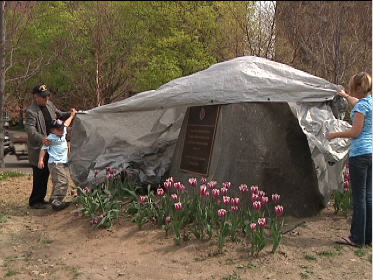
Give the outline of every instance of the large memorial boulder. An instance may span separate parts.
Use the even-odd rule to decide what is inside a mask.
[[[320,192],[316,172],[306,137],[287,103],[238,103],[240,104],[219,105],[189,108],[184,120],[176,147],[171,166],[170,175],[181,181],[187,182],[188,178],[205,176],[210,180],[221,182],[230,181],[237,192],[239,184],[258,185],[269,194],[276,193],[281,194],[281,202],[286,208],[287,214],[298,216],[310,216],[316,214],[323,206],[324,198]],[[216,122],[205,123],[209,118],[216,119]],[[213,115],[217,112],[217,118]],[[193,146],[197,153],[193,150]]]

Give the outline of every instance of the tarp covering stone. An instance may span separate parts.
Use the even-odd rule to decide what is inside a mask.
[[[140,93],[122,101],[102,106],[77,114],[72,130],[70,168],[73,181],[82,186],[102,182],[105,178],[105,167],[115,168],[119,171],[124,170],[138,174],[142,183],[159,184],[169,168],[186,110],[190,106],[195,106],[249,102],[288,102],[301,127],[307,138],[312,158],[318,167],[318,178],[320,188],[335,189],[341,186],[341,170],[348,154],[349,140],[343,139],[335,139],[329,143],[325,138],[325,132],[329,130],[343,130],[351,125],[335,118],[329,105],[335,96],[338,86],[323,79],[285,65],[262,58],[250,56],[244,56],[213,65],[207,69],[188,76],[173,80],[157,89]]]

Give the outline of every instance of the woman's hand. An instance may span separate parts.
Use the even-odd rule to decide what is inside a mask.
[[[339,89],[337,92],[339,95],[345,98],[347,98],[349,96],[343,89]]]

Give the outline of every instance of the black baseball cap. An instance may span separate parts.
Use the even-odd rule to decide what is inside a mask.
[[[50,128],[53,129],[51,128],[61,129],[65,127],[64,124],[65,123],[61,120],[57,119],[53,119],[51,123],[51,124]]]
[[[37,94],[42,97],[46,97],[50,95],[51,94],[49,90],[48,92],[47,86],[44,84],[39,84],[34,87],[32,92],[33,94]]]

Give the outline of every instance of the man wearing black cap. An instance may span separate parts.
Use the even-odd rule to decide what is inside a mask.
[[[47,203],[44,199],[46,195],[49,176],[49,171],[47,163],[43,169],[39,169],[38,166],[39,155],[42,145],[50,145],[50,140],[46,137],[50,132],[50,130],[52,119],[60,119],[65,120],[70,116],[70,112],[63,112],[58,110],[53,103],[49,100],[50,94],[45,84],[38,84],[33,89],[33,95],[34,99],[32,103],[26,111],[26,118],[25,129],[28,135],[28,158],[33,170],[33,187],[31,195],[29,199],[29,207],[36,209],[45,209]],[[49,156],[45,156],[45,161],[47,162]]]

